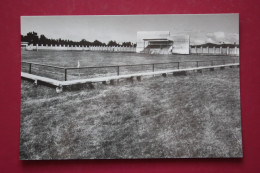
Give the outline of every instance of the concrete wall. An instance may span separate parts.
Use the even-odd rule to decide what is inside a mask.
[[[99,51],[116,52],[136,52],[136,48],[132,47],[118,47],[100,46],[89,46],[91,47],[77,46],[74,47],[70,46],[52,45],[48,46],[38,45],[32,46],[34,45],[30,45],[25,48],[27,50],[52,50],[69,51]]]
[[[111,47],[107,46],[92,46],[88,48],[90,49],[88,50],[93,51],[98,51],[113,52],[136,52],[136,48],[134,47],[122,47],[124,46],[120,47],[116,46]]]
[[[171,38],[169,39],[173,40],[173,44],[172,53],[175,54],[188,54],[190,53],[189,49],[190,47],[190,42],[189,35],[174,35],[169,37]]]
[[[45,46],[41,45],[37,45],[33,46],[34,45],[28,45],[26,48],[26,50],[58,50],[62,51],[67,50],[65,51],[72,50],[77,50],[79,51],[88,50],[88,47],[79,46],[77,47],[66,46],[56,45]]]

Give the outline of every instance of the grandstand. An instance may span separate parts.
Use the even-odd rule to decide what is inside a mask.
[[[189,36],[187,35],[170,35],[170,31],[140,31],[138,32],[137,33],[137,46],[136,51],[137,53],[158,54],[189,54]]]

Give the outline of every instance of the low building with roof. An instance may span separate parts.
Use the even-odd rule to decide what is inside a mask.
[[[21,48],[25,49],[28,45],[28,42],[21,42]]]
[[[218,44],[214,43],[206,43],[204,44],[196,45],[192,45],[190,46],[190,50],[191,54],[200,54],[217,55],[239,55],[239,44],[233,43],[235,44],[225,43]]]

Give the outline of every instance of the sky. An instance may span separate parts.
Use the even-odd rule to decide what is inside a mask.
[[[108,43],[108,41],[113,40],[120,42],[125,42],[127,41],[136,42],[137,36],[137,31],[170,31],[170,35],[180,35],[184,34],[190,36],[191,44],[216,43],[224,42],[227,43],[239,43],[239,14],[215,14],[197,15],[191,14],[189,15],[97,15],[75,16],[21,16],[21,34],[25,35],[29,32],[37,32],[39,36],[42,34],[49,38],[59,39],[58,38],[76,41],[80,41],[81,39],[85,39],[91,41],[97,40]]]

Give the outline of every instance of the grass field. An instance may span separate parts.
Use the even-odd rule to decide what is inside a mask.
[[[172,76],[165,78],[159,76],[132,83],[122,81],[117,85],[113,86],[107,85],[95,85],[94,89],[87,87],[80,90],[70,90],[58,95],[54,89],[41,85],[34,87],[31,82],[22,80],[21,87],[21,126],[20,159],[52,159],[115,158],[170,158],[177,157],[181,158],[196,157],[242,157],[242,147],[240,113],[239,68],[226,68],[225,70],[205,71],[201,73],[191,73],[186,76]]]
[[[175,61],[211,60],[236,59],[238,62],[238,56],[220,56],[186,55],[157,55],[149,54],[127,53],[113,53],[103,52],[81,51],[28,51],[22,50],[21,57],[22,61],[34,62],[39,63],[58,66],[67,67],[76,67],[79,60],[81,66],[96,66],[119,65],[140,64],[144,64],[161,63]]]
[[[211,60],[226,60],[226,63],[233,63],[233,59],[239,62],[238,57],[226,56],[212,56],[190,55],[154,55],[148,54],[126,53],[109,53],[105,52],[77,51],[22,51],[22,61],[33,62],[64,67],[77,67],[79,61],[81,67],[86,66],[92,66],[96,67],[101,66],[124,65],[141,64],[163,63],[174,62],[180,62],[180,68],[196,67],[196,62],[183,62],[188,61],[204,60],[209,61],[198,64],[201,66],[207,66],[211,65]],[[101,68],[82,69],[80,70],[76,69],[67,71],[67,80],[87,78],[103,76],[108,76],[117,75],[117,67]],[[34,65],[32,67],[32,73],[37,75],[51,78],[59,80],[64,80],[64,69],[55,69],[51,67],[45,67]],[[143,66],[124,67],[120,67],[120,74],[125,74],[141,72],[150,72],[154,69],[152,65],[141,65]],[[155,71],[170,69],[177,69],[177,63],[173,64],[159,64],[155,65]],[[29,66],[25,64],[22,64],[22,72],[28,72]],[[223,61],[215,61],[213,65],[218,65],[223,64]]]

